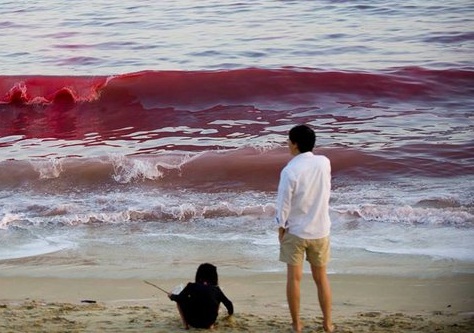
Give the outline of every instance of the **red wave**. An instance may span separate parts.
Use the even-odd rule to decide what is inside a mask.
[[[212,107],[218,105],[254,104],[259,102],[272,103],[282,103],[296,105],[311,103],[329,95],[357,95],[361,98],[394,98],[403,100],[413,98],[434,99],[444,92],[465,95],[472,94],[474,90],[474,71],[466,70],[431,70],[420,68],[402,68],[383,73],[334,71],[320,71],[309,69],[267,69],[250,68],[246,69],[213,71],[146,71],[113,76],[0,76],[0,104],[48,104],[67,101],[74,103],[100,101],[106,103],[141,103],[144,108],[169,107],[193,109]]]
[[[56,102],[80,102],[97,100],[106,82],[106,77],[56,76],[0,76],[0,104],[12,104],[16,105],[27,104],[48,104]]]
[[[283,147],[265,151],[249,148],[224,151],[207,151],[192,158],[187,158],[187,153],[167,155],[157,154],[129,156],[116,160],[107,156],[93,158],[67,157],[56,161],[48,159],[20,160],[9,160],[0,162],[0,189],[10,188],[28,185],[28,189],[45,186],[51,190],[80,187],[101,187],[105,184],[122,183],[148,183],[152,186],[168,188],[184,187],[198,189],[202,191],[220,191],[224,189],[275,191],[278,181],[280,171],[291,158],[287,148]],[[357,179],[382,179],[386,180],[395,175],[406,175],[414,177],[450,177],[473,173],[474,168],[468,159],[472,156],[472,149],[466,146],[446,145],[439,147],[435,145],[408,146],[399,153],[400,148],[394,148],[383,154],[379,152],[366,152],[359,150],[340,148],[318,148],[314,151],[330,158],[333,178],[346,177]],[[139,169],[134,169],[137,161],[146,161],[144,168],[142,163]],[[419,151],[418,156],[414,157],[406,152],[412,150]],[[440,156],[449,156],[441,164]]]

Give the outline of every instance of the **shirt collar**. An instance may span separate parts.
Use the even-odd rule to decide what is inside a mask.
[[[308,152],[301,153],[295,156],[295,158],[304,157],[313,155],[312,151],[308,151]]]
[[[304,159],[305,158],[313,155],[313,154],[310,150],[309,152],[299,153],[299,154],[294,156],[292,159],[292,161],[296,161],[300,159]]]

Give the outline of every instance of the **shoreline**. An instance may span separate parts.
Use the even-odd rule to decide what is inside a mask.
[[[162,292],[137,278],[128,279],[19,277],[0,277],[0,332],[7,332],[60,332],[65,330],[73,332],[179,332],[183,331],[175,304]],[[347,275],[335,274],[330,276],[333,293],[333,316],[339,332],[471,332],[474,328],[474,275],[467,274],[427,278],[422,278],[364,275]],[[285,293],[285,273],[259,273],[246,276],[236,276],[220,275],[220,286],[235,305],[235,314],[229,321],[221,310],[216,331],[229,332],[289,332],[290,322]],[[321,332],[321,315],[317,300],[316,288],[309,274],[305,274],[302,283],[301,316],[305,326],[304,332]],[[176,285],[188,283],[187,279],[173,279],[157,280],[148,280],[167,290],[172,290]]]

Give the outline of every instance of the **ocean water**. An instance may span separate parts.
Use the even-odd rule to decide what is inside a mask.
[[[278,260],[278,244],[274,221],[276,190],[280,171],[291,157],[286,147],[287,131],[297,123],[308,123],[317,131],[316,153],[328,156],[332,164],[332,252],[331,273],[408,275],[421,277],[474,272],[474,60],[474,4],[470,1],[406,1],[399,5],[389,1],[157,1],[46,1],[2,1],[0,12],[0,276],[117,277],[157,278],[191,276],[200,262],[215,262],[221,274],[245,274],[286,270]]]

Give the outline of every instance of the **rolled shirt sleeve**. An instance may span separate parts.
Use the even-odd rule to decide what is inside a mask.
[[[291,208],[292,197],[293,191],[293,185],[288,172],[285,167],[282,171],[280,175],[280,179],[278,187],[278,191],[276,205],[276,220],[277,226],[286,229],[287,227],[287,223]]]

